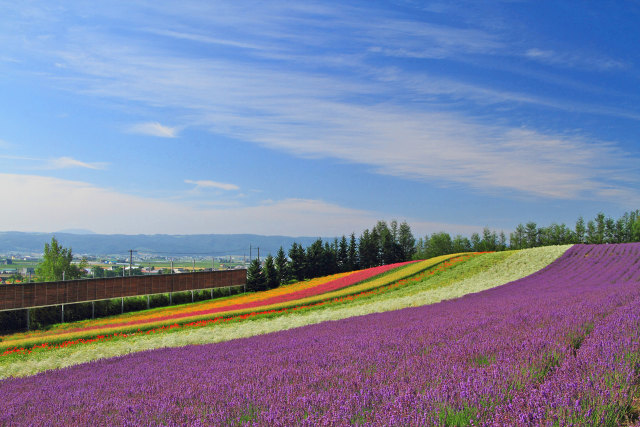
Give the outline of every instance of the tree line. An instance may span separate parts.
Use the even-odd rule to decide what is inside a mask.
[[[640,210],[623,213],[617,220],[599,212],[594,219],[586,221],[580,216],[572,228],[563,223],[540,227],[534,222],[518,224],[508,239],[504,232],[498,232],[485,227],[481,233],[472,233],[470,237],[459,235],[452,236],[446,232],[438,232],[415,239],[407,222],[398,223],[394,220],[388,224],[380,219],[371,229],[365,229],[358,238],[354,233],[325,242],[319,238],[307,248],[294,242],[287,253],[281,246],[275,257],[269,254],[262,263],[256,258],[249,264],[247,275],[247,289],[251,291],[271,289],[286,283],[377,266],[416,259],[426,259],[442,255],[464,252],[481,252],[531,248],[541,246],[582,243],[594,244],[636,242],[640,240]],[[83,260],[80,264],[73,264],[71,249],[63,248],[53,237],[50,244],[45,244],[43,261],[36,270],[39,281],[81,278],[87,263]],[[97,278],[107,274],[100,267],[93,272]],[[121,275],[120,271],[107,273]]]
[[[469,238],[459,235],[453,237],[445,232],[433,233],[417,240],[415,259],[425,259],[442,255],[463,252],[476,252],[514,250],[544,246],[582,243],[591,244],[621,243],[636,242],[640,241],[640,210],[623,213],[617,220],[602,213],[598,213],[595,218],[585,222],[584,217],[579,217],[574,226],[570,227],[563,223],[554,223],[545,227],[538,226],[535,222],[521,223],[510,233],[508,241],[504,232],[499,233],[486,227],[483,230],[482,234],[474,233]]]
[[[498,232],[487,227],[480,233],[473,233],[468,237],[459,234],[454,236],[446,232],[436,232],[416,240],[406,222],[399,224],[394,220],[389,224],[380,220],[373,228],[364,230],[357,239],[353,232],[348,239],[345,235],[330,242],[323,242],[320,238],[306,248],[294,242],[286,255],[282,246],[275,257],[267,256],[262,264],[257,258],[251,262],[247,274],[247,289],[253,291],[271,289],[286,283],[343,272],[416,259],[426,259],[442,255],[465,252],[482,252],[512,250],[554,245],[583,243],[592,244],[640,242],[640,210],[624,213],[618,220],[598,212],[595,218],[585,222],[584,217],[579,217],[574,226],[570,227],[563,223],[540,227],[534,222],[520,223],[508,236],[502,231]]]
[[[371,230],[367,229],[357,238],[353,232],[348,238],[344,234],[340,239],[336,238],[331,242],[324,242],[319,238],[307,248],[294,242],[286,255],[282,246],[274,258],[271,254],[265,258],[263,263],[257,259],[252,260],[247,270],[247,289],[253,291],[271,289],[294,280],[296,281],[367,268],[411,260],[415,256],[416,242],[409,225],[405,222],[399,223],[394,220],[388,224],[384,221],[378,221]]]

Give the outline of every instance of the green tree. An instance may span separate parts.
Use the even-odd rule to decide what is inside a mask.
[[[595,219],[596,227],[595,239],[594,243],[599,243],[597,244],[605,243],[606,227],[606,218],[603,212],[597,214]]]
[[[379,252],[378,250],[377,231],[374,236],[368,229],[365,229],[359,239],[358,247],[360,268],[366,269],[377,265]]]
[[[589,244],[593,244],[600,243],[602,242],[598,240],[598,236],[596,226],[594,221],[590,219],[587,223],[586,232],[586,238],[585,242]]]
[[[101,267],[96,265],[91,268],[93,278],[101,278],[105,277],[105,270]]]
[[[397,222],[394,226],[394,229],[390,229],[385,221],[378,221],[375,227],[377,231],[379,242],[379,261],[381,265],[391,264],[397,262],[399,259],[399,246],[396,241],[397,231]]]
[[[398,243],[400,255],[400,261],[406,261],[411,260],[414,256],[416,252],[416,242],[415,238],[412,233],[409,225],[404,221],[399,225],[398,238]]]
[[[498,247],[498,238],[496,232],[491,230],[487,227],[483,227],[483,232],[482,239],[480,243],[480,251],[495,251]]]
[[[337,254],[338,248],[338,240],[335,238],[333,244],[329,244],[328,242],[325,242],[324,247],[324,251],[323,255],[324,261],[324,268],[322,274],[323,275],[335,274],[339,271],[338,266]]]
[[[265,279],[265,289],[273,289],[279,286],[280,282],[279,281],[279,276],[277,270],[275,266],[274,259],[270,253],[265,259],[263,271]]]
[[[322,240],[319,238],[307,248],[305,253],[306,267],[304,276],[307,278],[312,278],[319,277],[324,275],[326,258],[325,260],[325,252]]]
[[[289,269],[287,262],[287,258],[284,251],[282,247],[280,247],[276,255],[275,261],[275,266],[278,276],[278,286],[289,281],[290,277]]]
[[[355,233],[351,233],[350,238],[348,252],[348,261],[346,271],[352,271],[356,270],[360,268],[360,258],[358,249],[358,245],[356,240]]]
[[[305,251],[302,246],[295,242],[294,241],[291,248],[288,253],[290,261],[288,271],[294,276],[296,280],[300,281],[304,279],[305,271],[305,266],[306,262]]]
[[[478,233],[472,233],[470,241],[471,245],[473,251],[481,251],[481,239]]]
[[[498,241],[498,245],[497,250],[500,251],[505,251],[507,248],[507,240],[504,231],[501,231],[499,235]]]
[[[247,291],[253,292],[258,291],[264,290],[266,286],[266,282],[265,275],[263,271],[259,260],[255,257],[250,264],[247,270],[247,278],[246,287]]]
[[[349,249],[347,240],[345,235],[343,235],[339,243],[337,254],[337,262],[339,271],[342,272],[351,271],[348,270],[349,266]]]
[[[472,246],[470,241],[468,238],[458,234],[454,238],[452,242],[452,253],[459,253],[468,252],[472,251]]]
[[[52,237],[51,244],[45,243],[43,262],[39,264],[36,270],[36,275],[40,281],[54,281],[76,279],[82,277],[88,261],[84,259],[77,265],[72,263],[73,257],[71,248],[64,248],[58,242],[55,237]]]
[[[540,246],[539,241],[539,231],[536,222],[528,222],[525,226],[526,248],[532,248]]]
[[[443,232],[434,233],[430,236],[425,236],[423,247],[423,256],[420,258],[427,259],[443,255],[452,253],[452,243],[451,236],[447,232],[441,231]]]
[[[524,226],[520,223],[510,235],[510,249],[521,249],[525,247],[526,238],[526,234]]]
[[[639,218],[637,219],[636,219],[632,226],[631,233],[631,239],[634,243],[640,241],[640,218]]]
[[[586,228],[584,220],[582,216],[580,216],[577,221],[575,227],[575,234],[574,232],[575,239],[575,243],[584,243],[585,241]]]

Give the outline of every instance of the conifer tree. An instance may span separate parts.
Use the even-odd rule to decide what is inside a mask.
[[[265,280],[265,289],[273,289],[279,286],[279,279],[277,270],[274,263],[274,259],[270,253],[265,259],[263,271]]]
[[[259,260],[257,258],[252,260],[247,270],[247,286],[246,284],[247,291],[254,292],[264,290],[266,286],[266,279]]]
[[[289,281],[290,277],[289,268],[288,269],[287,259],[284,251],[282,247],[280,247],[274,261],[276,270],[278,275],[278,286]]]

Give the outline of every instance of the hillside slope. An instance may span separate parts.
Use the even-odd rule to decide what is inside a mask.
[[[62,347],[32,354],[16,354],[0,357],[0,377],[29,375],[42,371],[149,349],[209,343],[229,340],[366,314],[437,302],[500,285],[525,276],[543,268],[567,250],[568,246],[563,246],[499,253],[481,254],[441,271],[443,263],[452,256],[441,257],[410,266],[410,271],[398,270],[397,275],[378,280],[379,284],[366,282],[358,287],[348,287],[343,295],[359,293],[360,297],[309,309],[288,311],[249,321],[227,323],[218,322],[195,328],[177,328],[161,329],[162,333],[134,334],[126,337],[118,336],[108,340],[93,340],[81,345],[62,345]],[[11,346],[12,340],[38,335],[33,333],[4,338],[4,346]],[[378,288],[384,292],[368,295],[360,293]],[[380,288],[392,279],[397,281],[387,290]],[[409,273],[414,275],[410,283],[400,283]],[[332,298],[341,299],[340,294],[332,294]],[[251,298],[260,298],[260,294],[252,294]],[[424,275],[415,274],[426,268]],[[321,286],[323,279],[316,279]],[[425,274],[430,271],[437,274]],[[41,339],[35,342],[46,342]]]
[[[640,244],[590,246],[578,244],[564,253],[557,261],[535,273],[514,282],[443,303],[357,317],[211,345],[164,349],[96,362],[25,378],[0,381],[0,424],[12,422],[14,416],[25,408],[24,422],[38,424],[52,420],[59,424],[136,424],[140,423],[185,424],[323,425],[332,424],[397,425],[542,425],[619,425],[637,422],[636,396],[639,390],[640,350]]]

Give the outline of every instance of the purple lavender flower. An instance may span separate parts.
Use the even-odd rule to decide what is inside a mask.
[[[555,262],[535,274],[503,286],[434,305],[358,317],[217,344],[149,351],[21,378],[0,381],[0,425],[22,424],[205,425],[542,425],[616,425],[629,422],[640,371],[640,244],[576,245]]]

